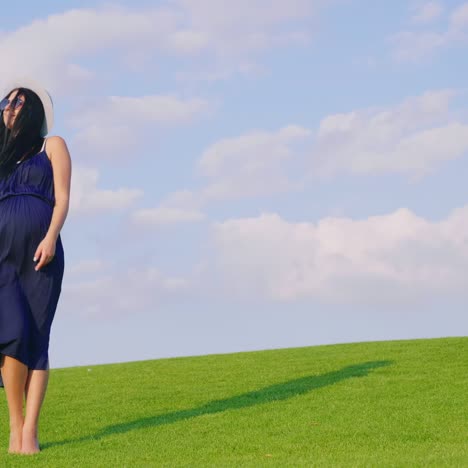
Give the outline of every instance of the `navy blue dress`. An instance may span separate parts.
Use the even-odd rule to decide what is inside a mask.
[[[36,271],[35,267],[39,261],[32,261],[36,250],[49,228],[55,202],[52,165],[44,149],[35,155],[17,164],[14,172],[5,179],[0,180],[0,353],[17,359],[32,369],[44,370],[49,368],[48,352],[50,331],[61,291],[64,268],[64,253],[60,235],[57,240],[55,255],[51,262]]]

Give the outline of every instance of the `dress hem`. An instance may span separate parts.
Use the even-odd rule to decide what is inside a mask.
[[[29,365],[21,359],[18,358],[18,357],[11,354],[0,351],[0,355],[7,356],[13,358],[17,360],[23,364],[27,366],[28,370],[49,370],[50,368],[50,364],[48,361],[48,367],[45,369],[41,368],[37,368],[29,367]]]

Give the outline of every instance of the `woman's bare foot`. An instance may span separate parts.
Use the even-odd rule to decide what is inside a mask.
[[[22,426],[17,429],[11,428],[10,431],[10,435],[9,448],[8,453],[21,453],[22,447]]]
[[[22,440],[21,453],[26,454],[35,454],[40,452],[40,450],[37,435],[37,429],[33,428],[28,428],[27,426],[23,426],[22,436]]]

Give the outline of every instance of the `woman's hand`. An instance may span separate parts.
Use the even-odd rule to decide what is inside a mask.
[[[34,257],[33,261],[35,262],[39,260],[39,262],[34,269],[37,271],[50,262],[51,262],[54,257],[56,248],[56,239],[46,236],[40,243],[37,248]]]

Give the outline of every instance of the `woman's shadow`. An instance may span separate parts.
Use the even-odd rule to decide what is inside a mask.
[[[181,410],[159,415],[151,416],[121,423],[109,425],[93,435],[53,442],[47,442],[41,445],[41,449],[75,443],[98,440],[111,435],[125,433],[135,430],[159,426],[193,418],[203,415],[217,413],[228,410],[239,409],[295,397],[316,389],[331,385],[350,378],[367,376],[372,370],[392,364],[394,361],[372,361],[345,367],[339,370],[319,375],[312,375],[268,386],[262,389],[249,392],[232,397],[218,400],[214,400],[203,405],[190,409]]]

